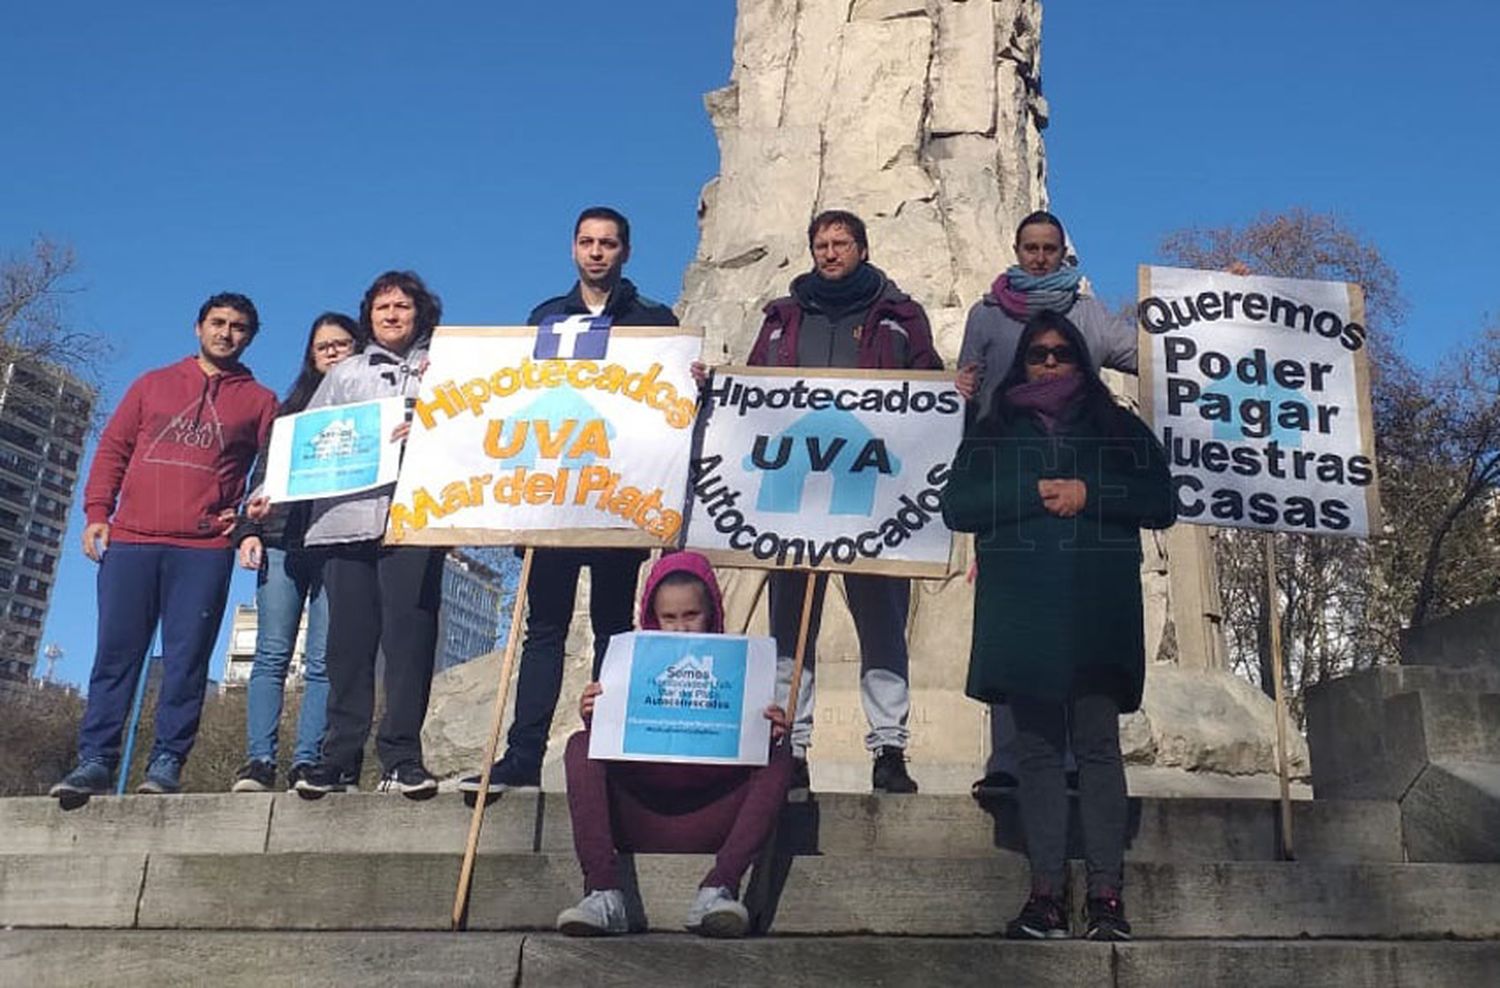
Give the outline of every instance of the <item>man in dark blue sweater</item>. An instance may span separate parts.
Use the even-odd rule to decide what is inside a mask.
[[[566,639],[571,621],[580,569],[587,565],[591,576],[590,616],[594,639],[593,679],[597,679],[610,636],[633,629],[632,616],[639,566],[648,557],[645,549],[536,549],[526,590],[529,608],[516,691],[516,712],[503,758],[492,766],[486,780],[477,775],[461,780],[460,791],[498,793],[510,788],[538,785],[552,719],[561,689]],[[528,316],[528,325],[536,326],[550,316],[604,315],[620,326],[675,326],[679,323],[669,307],[643,296],[621,272],[630,254],[630,225],[625,216],[610,207],[586,208],[576,220],[572,250],[579,277],[569,293],[542,301]]]

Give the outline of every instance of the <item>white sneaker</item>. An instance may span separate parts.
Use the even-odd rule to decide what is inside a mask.
[[[556,924],[558,930],[566,936],[597,936],[618,934],[628,932],[628,920],[625,900],[622,891],[615,889],[590,892],[577,905],[559,912]]]
[[[685,925],[688,930],[704,936],[716,938],[742,938],[749,929],[749,915],[747,910],[733,895],[728,887],[700,887],[689,909]]]

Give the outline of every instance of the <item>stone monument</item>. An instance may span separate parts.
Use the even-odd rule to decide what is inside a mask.
[[[754,340],[764,303],[786,292],[790,280],[810,267],[805,231],[810,217],[825,208],[849,208],[868,222],[872,259],[927,308],[939,350],[953,366],[968,308],[1013,259],[1013,230],[1025,214],[1048,205],[1043,130],[1050,113],[1040,87],[1041,0],[739,0],[730,83],[704,99],[720,149],[720,174],[706,185],[699,200],[700,242],[677,307],[682,323],[705,329],[705,359],[711,363],[742,362]],[[1227,672],[1207,528],[1186,525],[1142,539],[1149,669],[1145,708],[1123,725],[1127,758],[1133,765],[1243,777],[1275,772],[1273,721],[1268,700]],[[985,708],[963,696],[973,604],[966,539],[958,539],[950,578],[915,583],[909,625],[913,693],[911,757],[913,775],[927,792],[965,791],[982,770],[989,738]],[[810,761],[816,789],[868,790],[870,761],[861,744],[866,728],[858,694],[858,650],[838,579],[831,583],[820,639],[816,723]],[[473,669],[437,685],[428,739],[439,747],[429,763],[440,772],[468,769],[440,752],[471,749],[457,738],[483,735],[443,707],[489,709],[481,699],[462,700],[475,686]],[[767,633],[764,573],[724,572],[729,629]],[[577,622],[545,780],[557,786],[559,740],[578,725],[572,706],[586,676],[588,644]],[[1300,774],[1307,772],[1304,747],[1292,758]],[[1120,377],[1114,383],[1128,392],[1135,382]]]

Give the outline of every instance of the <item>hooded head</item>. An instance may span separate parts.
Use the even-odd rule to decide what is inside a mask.
[[[663,555],[649,573],[642,597],[639,627],[644,630],[664,630],[657,614],[657,595],[666,587],[674,596],[680,592],[695,592],[701,597],[701,604],[707,611],[707,632],[720,634],[724,632],[724,613],[722,595],[711,565],[705,557],[697,553],[684,551]]]

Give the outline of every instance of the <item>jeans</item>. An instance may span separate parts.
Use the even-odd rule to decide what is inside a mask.
[[[257,631],[256,648],[247,693],[247,754],[250,759],[275,763],[285,681],[295,647],[305,603],[308,617],[303,670],[303,691],[292,764],[311,765],[319,762],[325,726],[328,683],[325,661],[329,609],[323,587],[323,553],[312,550],[287,551],[267,545],[257,580]]]
[[[97,574],[98,625],[96,655],[90,677],[87,703],[79,734],[79,761],[100,760],[114,766],[119,762],[122,732],[130,712],[136,684],[159,619],[161,626],[161,679],[156,703],[155,736],[150,757],[167,754],[185,762],[196,737],[213,648],[225,608],[233,562],[233,550],[191,548],[113,541],[105,552]]]
[[[864,741],[870,751],[887,746],[905,749],[909,739],[908,720],[910,705],[906,624],[910,598],[909,579],[847,572],[842,578],[860,647],[861,699],[870,729]],[[806,574],[777,571],[769,576],[771,629],[782,659],[794,658],[806,590]],[[814,593],[796,714],[790,733],[795,756],[803,757],[811,742],[815,696],[816,645],[828,576],[819,575]]]
[[[563,682],[565,645],[572,619],[579,572],[587,564],[591,575],[590,616],[594,635],[593,676],[596,680],[611,635],[632,630],[635,590],[644,553],[638,550],[536,549],[527,586],[528,615],[516,688],[515,718],[507,736],[507,756],[540,766],[545,753],[551,724]]]
[[[322,765],[359,775],[375,706],[375,672],[377,653],[383,653],[385,709],[377,734],[377,753],[384,769],[422,760],[421,729],[430,697],[442,586],[443,550],[417,547],[387,548],[372,540],[329,547],[324,573],[329,613],[326,665],[330,686]]]

